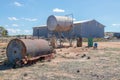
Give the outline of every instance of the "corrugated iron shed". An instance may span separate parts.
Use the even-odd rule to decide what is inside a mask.
[[[74,22],[73,33],[73,35],[69,35],[65,32],[63,32],[63,35],[65,35],[65,37],[70,37],[72,36],[77,37],[81,37],[79,36],[87,38],[91,37],[94,38],[100,38],[104,37],[104,28],[105,26],[97,21],[93,19],[94,20],[88,20],[78,21]],[[33,30],[33,36],[38,36],[47,38],[48,36],[48,32],[49,32],[46,25],[38,27],[34,27]]]
[[[74,32],[75,36],[79,37],[79,36],[87,38],[91,37],[94,38],[99,38],[104,37],[104,27],[106,27],[97,21],[95,20],[83,20],[85,21],[80,21],[74,22]]]

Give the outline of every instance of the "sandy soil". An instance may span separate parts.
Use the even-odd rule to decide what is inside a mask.
[[[83,43],[83,47],[76,47],[74,42],[74,47],[56,49],[56,51],[55,58],[48,62],[47,61],[43,62],[38,61],[37,63],[32,65],[14,69],[11,67],[4,65],[1,64],[0,67],[0,80],[120,80],[120,42],[98,42],[98,49],[89,48],[85,47],[87,46],[87,43]],[[0,60],[2,60],[6,58],[5,53],[5,49],[1,48],[0,51]],[[4,46],[1,43],[0,45]],[[3,53],[4,51],[4,55]]]

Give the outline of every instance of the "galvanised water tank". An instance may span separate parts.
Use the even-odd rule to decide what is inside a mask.
[[[47,24],[48,30],[52,31],[61,32],[67,31],[71,30],[73,26],[73,22],[72,18],[65,16],[56,16],[53,15],[49,16],[47,20]]]

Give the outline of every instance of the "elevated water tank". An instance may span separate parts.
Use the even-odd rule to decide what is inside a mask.
[[[60,32],[67,31],[71,30],[73,26],[73,22],[72,18],[65,16],[56,16],[53,15],[49,16],[47,20],[47,24],[48,30],[53,31]]]

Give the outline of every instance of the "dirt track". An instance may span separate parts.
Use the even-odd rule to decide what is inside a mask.
[[[53,60],[49,62],[37,62],[37,63],[33,65],[20,68],[14,69],[10,67],[6,67],[5,65],[0,65],[0,80],[120,80],[120,42],[99,42],[98,44],[98,48],[99,49],[95,50],[92,48],[86,48],[87,43],[83,43],[83,47],[74,47],[66,48],[56,49],[57,53],[55,59],[51,59]],[[4,58],[2,51],[0,56],[2,57],[3,56]]]

